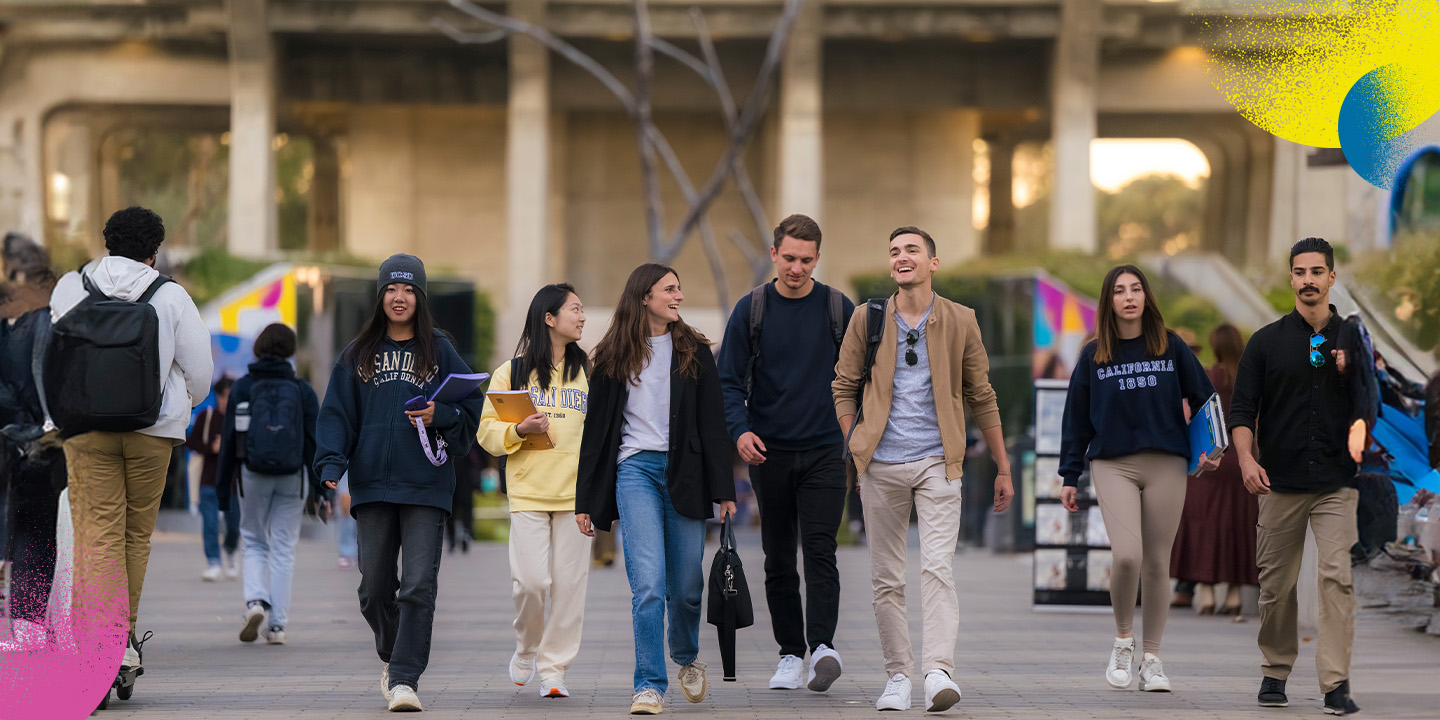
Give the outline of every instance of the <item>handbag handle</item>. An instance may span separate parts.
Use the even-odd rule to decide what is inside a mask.
[[[725,518],[722,522],[722,527],[720,533],[720,547],[727,551],[732,551],[736,550],[736,543],[733,532],[733,528],[729,518]]]

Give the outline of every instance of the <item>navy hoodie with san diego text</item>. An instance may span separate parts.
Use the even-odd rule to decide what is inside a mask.
[[[317,429],[318,450],[315,465],[322,482],[338,481],[348,469],[352,508],[370,502],[421,505],[451,511],[455,484],[454,458],[466,455],[475,439],[484,397],[478,390],[459,404],[436,403],[433,422],[426,426],[432,437],[437,433],[447,442],[449,460],[437,467],[425,455],[416,429],[405,414],[405,402],[417,396],[431,396],[448,375],[472,372],[448,340],[437,329],[435,343],[437,366],[426,372],[417,367],[414,339],[398,343],[386,336],[373,361],[374,374],[368,381],[361,378],[354,367],[344,366],[345,351],[334,368],[320,414]]]

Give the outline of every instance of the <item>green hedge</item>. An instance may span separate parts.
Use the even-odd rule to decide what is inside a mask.
[[[1397,236],[1391,249],[1364,259],[1352,276],[1384,301],[1393,318],[1399,319],[1401,328],[1420,349],[1432,351],[1440,349],[1440,230],[1404,232]]]

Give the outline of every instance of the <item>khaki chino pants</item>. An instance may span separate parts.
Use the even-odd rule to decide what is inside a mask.
[[[922,675],[937,668],[954,676],[954,653],[959,627],[958,602],[953,567],[961,515],[961,480],[946,478],[944,458],[936,457],[899,464],[872,462],[860,479],[867,538],[872,565],[873,604],[888,676],[907,674],[915,667],[905,603],[906,547],[912,504],[918,516],[921,551]]]
[[[164,490],[174,440],[136,433],[89,432],[67,439],[64,448],[67,460],[70,507],[74,524],[76,565],[74,589],[74,609],[92,622],[98,619],[93,613],[114,601],[128,593],[128,629],[133,635],[150,552],[150,542]]]
[[[1354,596],[1351,575],[1350,548],[1357,540],[1356,511],[1359,491],[1351,487],[1321,494],[1272,492],[1259,497],[1259,518],[1257,530],[1257,560],[1261,593],[1259,601],[1261,624],[1257,641],[1264,657],[1262,671],[1265,677],[1287,679],[1298,654],[1298,617],[1297,586],[1307,526],[1313,529],[1318,549],[1319,629],[1316,664],[1321,691],[1329,692],[1348,679],[1354,631]]]

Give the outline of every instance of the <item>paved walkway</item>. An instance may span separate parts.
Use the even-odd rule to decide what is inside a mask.
[[[243,645],[236,640],[242,603],[238,581],[206,585],[197,577],[204,564],[198,537],[160,532],[156,537],[139,627],[156,631],[146,648],[147,670],[130,702],[112,702],[105,718],[380,718],[385,710],[377,688],[379,664],[356,598],[357,572],[336,567],[333,542],[303,540],[297,563],[297,584],[287,646]],[[1113,691],[1100,676],[1114,629],[1108,614],[1034,613],[1029,601],[1030,558],[974,552],[957,557],[962,622],[956,660],[963,699],[947,716],[974,718],[1281,718],[1322,716],[1310,642],[1290,683],[1291,708],[1261,712],[1253,703],[1259,676],[1255,621],[1242,625],[1177,611],[1169,621],[1164,657],[1176,691],[1166,694]],[[420,690],[429,718],[618,718],[628,710],[633,664],[628,589],[621,566],[592,573],[583,648],[567,679],[572,699],[542,700],[536,687],[515,688],[504,670],[513,649],[506,549],[482,543],[466,555],[447,555],[442,568],[432,659]],[[740,632],[739,683],[721,683],[713,627],[702,626],[702,658],[714,667],[710,699],[698,705],[687,704],[674,686],[665,714],[733,719],[875,717],[874,702],[885,682],[877,634],[871,613],[867,556],[863,548],[841,548],[842,602],[838,641],[846,672],[827,695],[765,688],[776,658],[764,606],[759,536],[748,531],[739,538],[756,594],[757,626]],[[1379,611],[1360,611],[1352,686],[1366,718],[1440,718],[1440,639],[1410,630]],[[912,634],[919,640],[918,608],[912,607]],[[918,587],[918,572],[911,570],[911,587]]]

